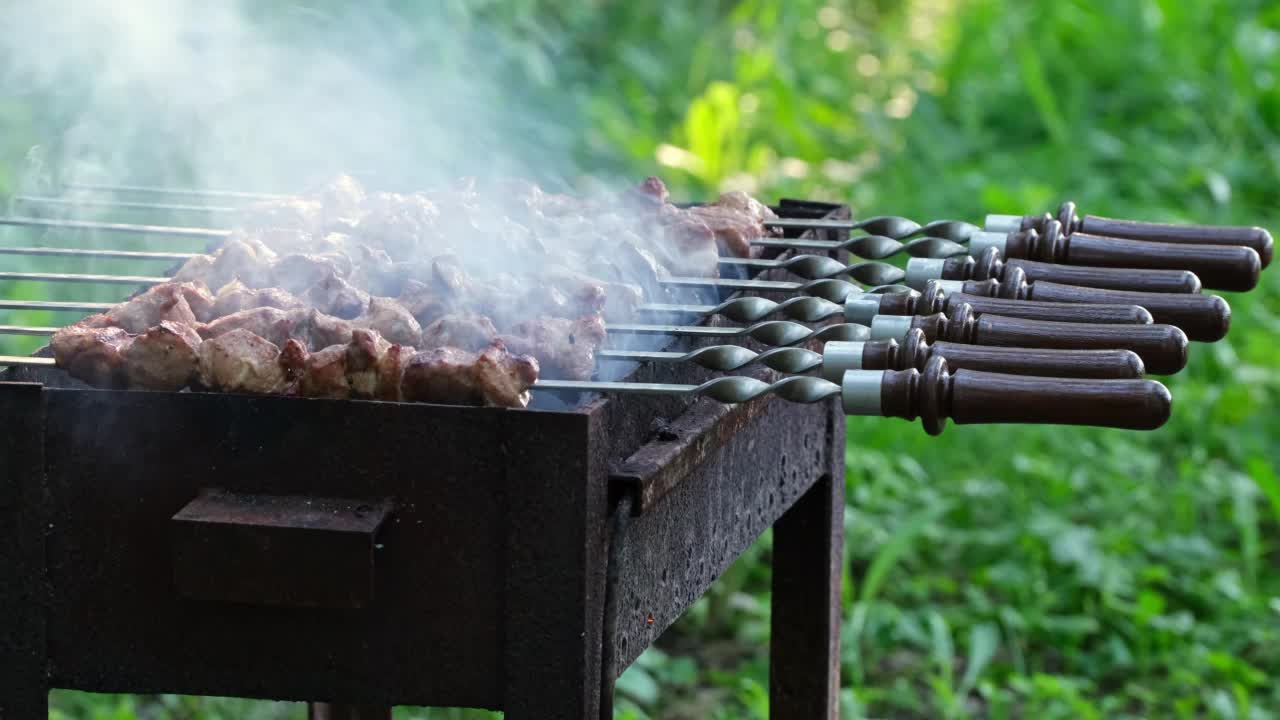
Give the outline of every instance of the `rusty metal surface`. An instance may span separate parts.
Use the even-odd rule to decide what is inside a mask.
[[[350,500],[304,496],[277,496],[235,493],[206,489],[170,519],[174,584],[181,594],[190,599],[251,604],[355,609],[368,606],[374,598],[374,568],[378,545],[376,535],[393,508],[389,500]]]
[[[615,635],[619,669],[625,668],[669,626],[753,542],[822,477],[843,461],[843,454],[835,454],[830,436],[843,427],[843,417],[834,403],[799,405],[770,401],[757,419],[708,456],[688,481],[678,483],[660,503],[631,522],[620,562],[619,613]],[[814,598],[814,612],[818,612],[822,599]]]
[[[45,567],[46,504],[43,497],[42,480],[44,461],[41,438],[44,420],[42,391],[38,385],[0,383],[0,454],[0,628],[0,718],[7,720],[42,720],[47,717],[46,638],[46,612],[49,596]]]

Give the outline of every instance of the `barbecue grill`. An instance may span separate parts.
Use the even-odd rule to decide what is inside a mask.
[[[6,642],[0,644],[0,717],[44,717],[48,688],[217,695],[313,701],[315,717],[383,717],[394,703],[505,709],[508,718],[593,717],[610,704],[610,683],[766,529],[775,526],[772,691],[776,717],[830,717],[835,709],[843,478],[843,420],[834,401],[795,405],[772,397],[737,405],[672,395],[595,398],[565,410],[539,411],[178,393],[91,390],[54,368],[15,367],[0,388],[0,411],[12,429],[0,450],[0,564],[11,579],[0,592]],[[627,380],[697,384],[707,372],[689,363],[644,363]],[[842,206],[784,201],[779,209],[791,218],[849,217]],[[769,368],[752,366],[750,375],[772,381]],[[693,349],[687,338],[670,349]]]
[[[0,565],[14,581],[0,589],[0,614],[7,618],[0,650],[0,717],[44,717],[48,688],[217,695],[309,701],[313,717],[386,717],[392,704],[501,708],[509,719],[608,716],[613,682],[766,528],[774,527],[770,709],[777,718],[834,717],[837,691],[844,434],[841,409],[916,418],[936,432],[949,414],[959,422],[1058,421],[1153,427],[1167,417],[1169,397],[1161,385],[1133,378],[1142,366],[1130,352],[1101,350],[1069,361],[1030,351],[1017,361],[997,347],[960,349],[951,359],[968,367],[1017,362],[1110,381],[1113,385],[976,373],[951,377],[942,358],[950,340],[971,340],[975,333],[1028,340],[1034,329],[1008,318],[973,319],[971,305],[957,302],[949,317],[916,322],[904,345],[876,345],[824,306],[726,296],[730,291],[819,291],[827,304],[847,302],[857,285],[828,278],[783,279],[787,271],[818,262],[787,259],[794,242],[763,240],[770,251],[754,279],[704,283],[721,291],[722,304],[667,310],[703,317],[703,332],[681,333],[662,350],[618,352],[614,360],[639,361],[622,383],[540,382],[541,396],[559,400],[528,411],[416,404],[91,389],[42,360],[18,361],[0,379],[0,419],[10,430],[0,441]],[[894,218],[859,223],[899,237],[849,238],[849,209],[840,205],[783,199],[778,223],[856,279],[895,282],[885,267],[847,262],[850,246],[869,256],[951,257],[977,229],[962,223],[893,228]],[[757,321],[788,303],[804,320],[828,323],[798,335],[775,321],[765,335],[730,326],[713,311]],[[844,387],[812,377],[782,378],[840,357],[855,352],[851,366],[889,368],[889,372],[843,375]],[[821,355],[796,345],[829,336],[855,345]],[[163,228],[159,232],[219,240],[221,231]],[[127,286],[156,281],[142,275],[106,278]],[[706,370],[744,369],[741,378],[716,378]],[[72,302],[64,310],[94,310],[93,304]],[[586,390],[640,394],[581,395]],[[902,239],[919,232],[950,236]]]

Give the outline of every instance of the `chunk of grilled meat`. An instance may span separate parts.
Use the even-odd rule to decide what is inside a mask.
[[[133,334],[139,334],[163,321],[195,324],[198,320],[196,312],[192,307],[191,299],[201,308],[212,308],[213,298],[204,286],[193,283],[168,282],[153,286],[129,300],[119,304],[106,311],[104,324],[115,325]]]
[[[57,366],[67,371],[70,375],[95,387],[108,388],[127,388],[129,378],[126,368],[125,353],[132,344],[136,336],[119,327],[99,325],[90,322],[77,324],[62,328],[53,335],[50,344]]]
[[[392,343],[411,346],[418,345],[422,338],[422,328],[410,312],[401,304],[390,298],[371,297],[364,311],[351,322],[355,328],[367,328],[375,331]]]
[[[426,327],[421,334],[421,348],[432,349],[443,347],[453,347],[473,352],[477,352],[490,345],[499,333],[489,317],[474,313],[445,314]]]
[[[318,349],[337,344],[344,344],[350,341],[353,329],[350,322],[309,309],[282,310],[268,307],[262,307],[237,312],[217,319],[209,323],[197,326],[197,332],[206,340],[219,337],[233,331],[243,329],[260,336],[282,348],[290,339],[298,340],[307,349]]]
[[[425,194],[374,193],[368,197],[364,205],[364,213],[352,232],[356,237],[384,250],[394,260],[409,260],[426,252],[434,254],[441,251],[446,244],[438,229],[441,213]]]
[[[771,234],[764,221],[778,217],[769,208],[743,191],[724,192],[715,203],[687,208],[685,212],[701,221],[710,229],[721,246],[736,257],[751,257],[753,249],[750,242]]]
[[[475,405],[491,405],[503,407],[526,407],[530,398],[529,389],[538,378],[539,364],[533,357],[511,354],[500,344],[493,344],[479,353],[475,353],[451,347],[444,347],[417,353],[409,361],[404,371],[401,387],[404,401]]]
[[[272,288],[252,289],[237,279],[220,288],[215,296],[211,318],[201,318],[206,321],[246,310],[265,307],[287,310],[307,308],[307,304],[289,292],[280,288]]]
[[[279,393],[288,385],[279,346],[244,328],[239,328],[203,341],[199,347],[199,378],[202,385],[213,390],[262,394]]]
[[[589,315],[574,320],[545,316],[521,323],[513,327],[510,333],[499,337],[512,352],[528,354],[536,356],[546,377],[552,379],[586,380],[591,378],[595,369],[595,353],[606,337],[605,322],[597,315]]]
[[[197,378],[199,370],[199,349],[203,341],[192,327],[186,324],[165,320],[138,336],[122,351],[129,387],[165,391],[179,391]]]

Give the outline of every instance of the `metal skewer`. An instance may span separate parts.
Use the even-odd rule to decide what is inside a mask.
[[[104,200],[85,198],[69,198],[23,195],[15,195],[12,199],[14,203],[33,205],[81,207],[104,207],[137,210],[210,213],[217,214],[239,212],[241,208],[222,206],[142,202],[119,200]]]
[[[115,303],[95,302],[34,301],[0,299],[0,309],[21,310],[66,311],[89,312],[101,312],[114,307]]]
[[[38,218],[23,216],[0,217],[0,225],[35,227],[45,227],[93,231],[99,231],[201,238],[222,239],[230,236],[233,231],[206,228],[179,226],[164,226],[140,224]]]
[[[268,200],[287,199],[294,196],[283,194],[275,194],[219,190],[171,188],[151,186],[87,183],[72,183],[65,185],[66,189],[97,192],[126,193],[200,197],[232,198],[250,200]]]
[[[905,217],[895,216],[879,216],[860,220],[811,219],[783,218],[766,219],[763,224],[767,227],[782,229],[860,230],[872,235],[882,235],[897,240],[915,236],[929,236],[942,238],[958,242],[965,242],[973,235],[983,230],[976,225],[958,220],[938,220],[922,225]]]
[[[0,325],[0,335],[53,336],[60,328],[56,327],[38,326]]]
[[[768,345],[778,347],[795,345],[811,340],[831,340],[852,341],[870,339],[870,329],[865,325],[846,323],[823,326],[815,329],[799,323],[780,321],[765,321],[744,327],[736,326],[731,327],[627,324],[606,324],[606,331],[610,333],[722,338],[739,337],[749,337]]]
[[[886,285],[902,281],[905,277],[905,270],[886,263],[873,261],[865,261],[847,264],[826,256],[816,255],[799,255],[781,260],[773,260],[746,258],[721,258],[719,263],[723,266],[770,270],[775,269],[786,270],[806,279],[835,278],[844,275],[850,276],[860,283],[872,285]]]
[[[22,356],[0,355],[0,366],[52,367],[56,364],[53,358]]]
[[[28,281],[39,282],[64,282],[139,285],[154,285],[170,281],[172,278],[165,277],[100,274],[13,272],[0,272],[0,280]]]
[[[0,247],[0,254],[11,255],[74,257],[105,258],[141,260],[185,260],[195,257],[198,253],[158,252],[110,250],[67,248],[35,247]]]

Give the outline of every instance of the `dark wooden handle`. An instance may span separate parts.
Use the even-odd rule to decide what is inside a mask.
[[[1022,348],[970,345],[941,341],[932,344],[933,354],[945,358],[951,368],[1023,375],[1064,378],[1118,379],[1143,377],[1145,368],[1138,354],[1128,350],[1073,350]]]
[[[1094,426],[1142,430],[1156,429],[1164,424],[1170,416],[1172,399],[1168,390],[1158,381],[1139,379],[1121,379],[1103,380],[1028,377],[958,369],[951,380],[951,418],[958,424],[997,423],[1033,423]]]
[[[1086,425],[1132,429],[1156,429],[1165,423],[1170,415],[1172,401],[1168,390],[1159,382],[1136,379],[1099,380],[1034,377],[963,370],[951,373],[943,357],[935,357],[928,362],[923,370],[886,371],[882,376],[881,406],[885,415],[910,419],[921,418],[927,432],[935,435],[941,432],[949,416],[958,424],[999,423],[1033,423]]]
[[[1205,288],[1234,291],[1248,291],[1256,286],[1261,268],[1261,261],[1257,252],[1248,247],[1225,245],[1202,245],[1167,243],[1123,239],[1076,233],[1067,240],[1065,251],[1060,259],[1066,264],[1120,267],[1158,268],[1186,270],[1197,274]]]
[[[1079,287],[1050,282],[1036,282],[1028,287],[1028,296],[1038,300],[1062,303],[1132,303],[1148,310],[1156,323],[1178,326],[1191,340],[1209,342],[1220,340],[1230,330],[1231,310],[1227,302],[1219,296],[1198,294],[1149,293]]]
[[[984,315],[976,319],[972,335],[973,344],[1013,347],[1073,349],[1128,349],[1140,356],[1148,372],[1159,374],[1173,374],[1185,367],[1189,340],[1179,328],[1169,325],[1111,325],[1036,321],[992,315]]]
[[[1188,225],[1155,223],[1086,215],[1080,220],[1078,231],[1086,234],[1174,244],[1239,246],[1251,248],[1259,255],[1262,267],[1267,267],[1271,261],[1273,253],[1273,239],[1268,231],[1259,227]]]
[[[1152,313],[1136,304],[1070,304],[1062,302],[1045,302],[989,297],[981,295],[964,293],[948,293],[950,303],[968,303],[976,314],[992,314],[1036,320],[1106,324],[1150,324],[1153,320]]]
[[[1079,286],[1162,293],[1199,293],[1203,284],[1194,273],[1184,270],[1143,269],[1063,265],[1023,259],[1011,259],[1006,262],[1006,268],[1018,267],[1022,269],[1028,282],[1049,281]]]

